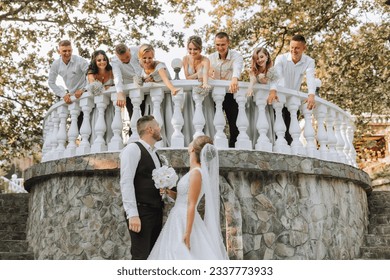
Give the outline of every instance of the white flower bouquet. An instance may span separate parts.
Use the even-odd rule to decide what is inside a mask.
[[[104,88],[103,84],[99,81],[95,81],[89,84],[88,84],[86,88],[88,92],[92,93],[93,95],[97,96],[102,94],[104,90]]]
[[[175,186],[178,179],[178,177],[174,169],[165,165],[162,166],[162,167],[154,169],[152,172],[152,179],[153,179],[155,183],[155,187],[158,189],[171,189]],[[172,201],[172,200],[165,192],[162,196],[162,200],[166,203],[168,203]]]

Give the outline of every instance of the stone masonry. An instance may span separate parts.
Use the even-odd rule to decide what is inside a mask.
[[[227,246],[230,259],[353,259],[359,256],[368,225],[367,192],[371,191],[371,182],[367,174],[351,166],[309,158],[254,151],[220,150],[221,224]],[[31,209],[28,227],[28,238],[36,259],[130,259],[130,240],[123,213],[119,183],[119,161],[117,153],[103,153],[93,155],[76,157],[38,164],[27,170],[25,185],[31,193]],[[185,149],[163,149],[159,152],[165,155],[181,177],[188,170],[188,155]]]

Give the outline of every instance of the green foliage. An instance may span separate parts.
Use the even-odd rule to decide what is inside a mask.
[[[157,0],[134,0],[130,1],[102,0],[19,1],[6,1],[0,1],[0,66],[0,114],[1,118],[0,135],[0,167],[6,168],[10,163],[12,158],[19,157],[31,152],[33,146],[42,145],[42,120],[46,111],[54,101],[54,96],[47,86],[47,77],[49,68],[56,52],[55,47],[60,40],[69,38],[77,49],[79,54],[88,58],[93,50],[103,45],[113,48],[116,43],[123,42],[136,44],[143,40],[147,40],[159,48],[167,49],[183,39],[183,33],[172,31],[172,26],[160,18],[163,12],[161,2]],[[153,39],[158,35],[163,35],[165,41]]]

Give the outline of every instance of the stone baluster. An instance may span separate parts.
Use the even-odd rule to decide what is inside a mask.
[[[317,123],[318,127],[317,132],[317,139],[320,145],[319,151],[320,153],[320,158],[323,160],[328,160],[329,150],[327,146],[328,142],[328,137],[327,132],[325,128],[325,120],[327,112],[327,108],[325,104],[320,104],[316,110],[315,108],[315,112],[317,116]]]
[[[274,151],[278,153],[290,154],[291,152],[290,146],[288,145],[286,140],[285,138],[286,126],[283,119],[282,114],[282,110],[286,101],[286,97],[282,94],[278,94],[279,100],[279,102],[275,102],[273,103],[273,107],[275,110],[275,123],[274,130],[277,137],[277,138],[274,145]],[[293,119],[293,117],[290,118]]]
[[[349,153],[350,163],[352,165],[356,167],[357,167],[356,160],[356,151],[353,144],[354,134],[354,125],[352,120],[348,119],[347,126],[347,138],[350,145]]]
[[[139,140],[139,135],[137,131],[137,122],[138,120],[141,116],[141,111],[140,106],[144,98],[144,93],[138,88],[134,89],[130,89],[129,96],[133,105],[133,113],[130,122],[130,126],[132,133],[130,137],[129,138],[127,143],[131,143],[136,141]]]
[[[50,160],[51,143],[53,131],[54,127],[52,119],[52,114],[53,113],[49,114],[45,122],[45,126],[44,131],[45,129],[44,140],[43,151],[42,162],[44,162]]]
[[[252,150],[252,144],[247,133],[247,130],[249,126],[249,122],[246,113],[245,109],[245,105],[247,100],[246,93],[246,88],[244,88],[240,87],[238,92],[234,94],[234,97],[238,105],[238,115],[237,119],[236,124],[238,128],[239,132],[235,146],[236,148],[241,149],[247,149]]]
[[[339,113],[337,113],[336,116],[334,124],[335,132],[336,140],[337,138],[336,149],[338,157],[338,162],[344,163],[346,162],[346,158],[344,152],[344,140],[341,133],[342,117],[343,116]]]
[[[216,109],[214,118],[213,123],[215,127],[216,131],[216,133],[214,137],[214,143],[217,148],[221,149],[228,148],[228,140],[224,132],[224,130],[226,123],[222,108],[222,103],[223,103],[226,92],[225,88],[223,87],[219,87],[215,86],[213,90],[212,96],[215,103]]]
[[[340,118],[341,116],[342,118],[341,128],[341,135],[344,142],[344,145],[343,152],[345,156],[345,161],[344,163],[352,165],[349,151],[350,151],[350,144],[348,138],[347,131],[348,127],[347,122],[348,124],[348,117],[345,115],[344,114],[343,118],[340,113]]]
[[[336,114],[334,110],[329,107],[326,121],[327,131],[328,143],[328,147],[329,151],[328,160],[335,161],[337,161],[338,158],[336,148],[337,140],[334,129],[335,118]]]
[[[151,88],[150,91],[151,100],[153,104],[153,115],[156,120],[160,126],[162,130],[164,126],[164,122],[161,113],[161,104],[164,98],[164,93],[163,88],[159,87],[157,88]],[[157,147],[163,147],[164,145],[164,141],[159,141],[154,145]]]
[[[312,122],[312,115],[313,111],[308,109],[307,108],[307,103],[305,103],[301,105],[301,110],[304,116],[305,122],[304,130],[304,134],[306,142],[306,155],[310,157],[315,157],[316,155],[316,149],[317,151],[315,140],[315,133]]]
[[[94,105],[93,98],[90,94],[91,93],[84,93],[82,98],[80,99],[79,104],[84,115],[82,124],[80,130],[80,134],[82,139],[79,146],[76,150],[76,155],[82,155],[90,153],[91,146],[90,145],[89,139],[91,134],[90,114]],[[73,101],[76,102],[78,101]]]
[[[291,154],[296,155],[306,155],[306,150],[301,141],[300,142],[301,129],[300,125],[299,125],[297,113],[301,105],[301,100],[298,98],[300,97],[292,96],[288,99],[287,104],[286,104],[291,116],[291,120],[289,130],[292,140],[290,147],[291,145]]]
[[[107,146],[104,137],[107,127],[106,128],[105,115],[105,111],[110,101],[109,97],[106,95],[102,94],[100,95],[94,96],[95,108],[95,110],[98,110],[98,114],[95,126],[94,128],[96,136],[91,147],[91,152],[94,153],[102,152],[107,151]]]
[[[64,153],[64,157],[72,157],[76,155],[76,151],[77,147],[76,140],[79,134],[78,124],[77,123],[78,117],[80,113],[80,107],[78,103],[79,102],[72,102],[72,103],[68,105],[68,109],[70,112],[71,123],[68,132],[68,144],[66,149]]]
[[[57,108],[57,111],[59,119],[59,128],[57,136],[57,141],[58,145],[56,149],[56,158],[62,158],[64,154],[66,141],[67,141],[67,138],[66,123],[69,112],[68,107],[66,104],[63,105]]]
[[[53,131],[51,135],[51,142],[50,140],[51,149],[48,156],[48,160],[53,160],[57,159],[56,154],[56,149],[58,145],[57,137],[59,126],[59,121],[58,112],[55,110],[54,109],[52,113],[53,127]]]
[[[108,150],[111,151],[119,151],[124,147],[123,142],[121,134],[123,126],[122,122],[121,113],[121,109],[120,107],[116,105],[117,101],[117,93],[112,93],[111,96],[111,100],[115,109],[113,121],[111,125],[112,133],[113,131],[113,136],[110,141],[108,145]]]
[[[203,128],[204,130],[205,122],[205,118],[203,112],[202,106],[204,99],[204,95],[199,94],[193,89],[196,87],[193,87],[192,92],[192,97],[195,103],[195,109],[193,119],[193,123],[195,130],[195,134],[194,132],[193,139],[194,139],[199,136],[204,135]]]
[[[172,96],[172,99],[174,103],[174,109],[173,116],[171,122],[172,125],[174,129],[174,131],[171,137],[171,147],[174,148],[180,148],[184,147],[184,136],[182,132],[182,129],[184,124],[184,120],[181,109],[183,105],[184,99],[184,94],[183,89],[179,89],[181,90],[174,96]]]
[[[267,135],[269,128],[269,123],[268,123],[266,115],[265,110],[267,103],[267,101],[268,93],[263,90],[256,90],[254,97],[257,106],[258,112],[258,117],[256,125],[257,131],[258,129],[259,136],[256,143],[255,148],[257,150],[269,152],[272,152],[272,144],[269,139]]]

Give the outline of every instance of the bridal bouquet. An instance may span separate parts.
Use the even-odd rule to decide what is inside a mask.
[[[162,166],[162,167],[154,169],[152,172],[152,177],[155,183],[156,188],[159,189],[171,189],[175,186],[178,179],[178,177],[174,169],[165,165]],[[162,196],[162,200],[166,203],[168,203],[173,200],[165,193]]]
[[[104,88],[103,84],[99,81],[95,81],[87,85],[86,89],[95,96],[101,95],[103,93],[104,89]]]

